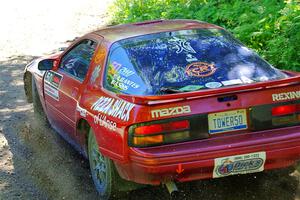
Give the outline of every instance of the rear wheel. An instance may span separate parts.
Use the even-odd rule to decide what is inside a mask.
[[[106,157],[102,155],[100,151],[94,134],[92,130],[90,129],[89,133],[88,142],[88,151],[90,167],[92,178],[96,188],[101,200],[106,200],[110,198],[115,192],[116,188],[116,173],[114,170],[112,161]]]

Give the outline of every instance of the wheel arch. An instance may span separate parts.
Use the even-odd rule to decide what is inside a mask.
[[[81,119],[78,119],[76,127],[76,132],[80,139],[81,145],[82,145],[82,149],[84,154],[84,156],[88,157],[88,137],[90,129],[92,129],[92,127],[88,121],[84,118],[79,118]]]

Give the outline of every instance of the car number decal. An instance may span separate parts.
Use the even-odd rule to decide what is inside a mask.
[[[45,94],[49,96],[58,101],[59,99],[59,88],[61,81],[63,77],[63,76],[53,71],[48,71],[45,76],[44,87]]]

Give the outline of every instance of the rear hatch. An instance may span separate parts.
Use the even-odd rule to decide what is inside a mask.
[[[236,134],[296,125],[299,121],[298,117],[300,93],[299,86],[299,75],[281,71],[272,66],[254,52],[233,38],[231,34],[222,29],[213,27],[189,30],[171,31],[139,36],[118,41],[112,44],[106,65],[104,87],[117,94],[122,98],[137,104],[134,120],[134,125],[129,128],[129,142],[130,146],[143,147],[180,142],[219,136],[225,134]]]
[[[141,147],[155,146],[159,145],[217,137],[225,135],[240,134],[284,127],[294,126],[300,124],[300,88],[299,77],[294,77],[281,80],[241,86],[235,87],[229,87],[217,90],[211,90],[185,93],[180,95],[178,94],[167,95],[157,100],[155,96],[142,97],[135,96],[121,95],[123,98],[140,105],[139,113],[134,121],[138,122],[129,128],[129,142],[130,146]]]

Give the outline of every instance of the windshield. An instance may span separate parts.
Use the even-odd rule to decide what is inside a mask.
[[[186,30],[145,35],[119,41],[112,45],[106,69],[106,79],[103,85],[108,89],[117,93],[137,95],[162,95],[167,93],[184,92],[232,86],[285,78],[287,76],[279,70],[273,67],[251,50],[244,46],[224,30],[216,29],[199,29],[195,30]]]

